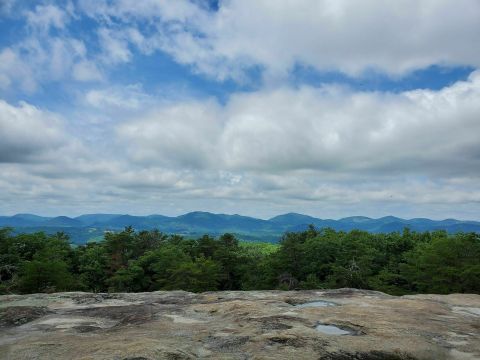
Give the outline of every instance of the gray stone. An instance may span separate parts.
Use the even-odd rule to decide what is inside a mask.
[[[66,293],[0,296],[0,359],[153,359],[310,359],[405,360],[480,359],[480,296],[471,294],[392,296],[373,291],[349,289],[332,290],[288,291],[235,291],[194,294],[183,291],[117,294]],[[349,332],[341,336],[317,331],[320,324]],[[305,306],[294,305],[312,303]]]

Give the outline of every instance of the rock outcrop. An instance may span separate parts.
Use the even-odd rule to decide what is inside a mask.
[[[180,291],[166,292],[110,294],[67,293],[0,296],[0,359],[117,359],[121,360],[162,359],[322,359],[337,360],[356,359],[361,360],[440,359],[480,359],[480,296],[464,294],[440,295],[421,295],[396,297],[377,292],[348,289],[309,291],[270,291],[189,293]]]

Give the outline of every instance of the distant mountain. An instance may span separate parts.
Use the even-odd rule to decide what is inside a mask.
[[[285,231],[301,231],[307,228],[311,224],[318,228],[329,227],[340,231],[350,231],[356,229],[377,233],[403,231],[404,227],[415,231],[425,231],[444,230],[450,233],[465,232],[480,232],[480,222],[449,219],[438,221],[424,218],[404,219],[392,216],[388,216],[376,219],[362,216],[355,216],[343,218],[338,220],[326,219],[321,219],[298,213],[289,213],[277,216],[267,220],[239,215],[216,214],[197,211],[174,217],[160,215],[138,216],[115,214],[87,214],[72,218],[66,216],[50,217],[43,217],[31,214],[19,214],[12,216],[0,216],[0,227],[10,226],[14,228],[16,232],[25,232],[44,231],[50,233],[62,231],[70,235],[73,241],[77,243],[84,243],[89,239],[101,239],[105,231],[118,231],[127,226],[131,226],[137,230],[148,230],[157,228],[163,232],[181,234],[185,236],[199,236],[207,233],[215,236],[227,232],[231,232],[244,239],[273,242],[277,241]]]
[[[366,223],[372,220],[371,218],[363,216],[351,216],[353,217],[349,217],[343,218],[337,221],[344,223]]]
[[[51,227],[81,227],[84,225],[80,221],[69,217],[63,216],[59,216],[54,218],[49,219],[42,223],[41,224],[42,226]]]
[[[13,216],[12,217],[12,218],[19,219],[26,221],[38,222],[42,222],[47,220],[51,218],[47,217],[44,217],[32,214],[17,214]]]
[[[51,218],[43,217],[31,214],[18,214],[9,217],[7,216],[0,216],[0,226],[4,226],[19,227],[37,225],[41,224],[45,222]]]
[[[111,220],[116,217],[121,216],[118,214],[86,214],[79,216],[74,218],[74,219],[79,221],[85,225],[90,226],[94,224],[99,224],[110,221]]]
[[[122,228],[128,226],[132,226],[136,228],[141,228],[139,227],[145,228],[148,221],[145,217],[139,216],[121,215],[100,223],[96,223],[92,225],[99,226],[101,225],[116,228]]]
[[[286,213],[288,214],[278,215],[268,220],[273,223],[291,227],[304,224],[316,224],[323,221],[323,220],[306,215],[295,213]]]
[[[214,214],[206,212],[192,212],[177,217],[176,222],[183,225],[184,227],[193,228],[196,230],[204,230],[209,229],[209,231],[215,231],[223,232],[224,230],[233,232],[239,229],[247,229],[250,231],[267,230],[271,224],[268,221],[250,217],[238,215]]]

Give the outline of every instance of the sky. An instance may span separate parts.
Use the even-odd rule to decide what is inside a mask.
[[[86,213],[112,213],[177,215],[192,211],[238,214],[267,218],[290,211],[326,218],[339,218],[352,215],[445,218],[480,220],[480,2],[476,0],[403,0],[392,2],[380,0],[297,0],[293,1],[247,0],[86,0],[38,1],[0,0],[0,216],[21,213],[74,216]]]

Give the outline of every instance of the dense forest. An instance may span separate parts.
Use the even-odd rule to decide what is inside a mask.
[[[345,232],[328,229],[317,230],[312,225],[307,231],[284,233],[279,245],[240,242],[230,233],[214,239],[206,235],[197,239],[187,239],[177,235],[167,235],[157,230],[136,232],[130,227],[118,233],[105,233],[103,241],[76,247],[71,246],[68,237],[62,233],[47,235],[42,232],[31,234],[15,234],[8,228],[0,229],[0,294],[65,291],[118,292],[132,292],[181,289],[196,292],[215,290],[292,289],[306,289],[352,287],[377,290],[396,295],[414,293],[452,293],[457,292],[480,293],[480,235],[475,233],[460,233],[452,236],[442,231],[417,233],[409,231],[375,234],[362,231]]]

